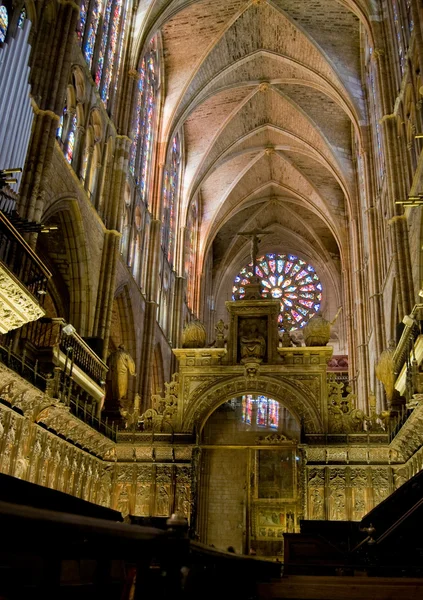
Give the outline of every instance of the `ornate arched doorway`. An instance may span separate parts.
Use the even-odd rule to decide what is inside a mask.
[[[219,406],[208,418],[202,430],[199,442],[201,456],[198,482],[197,529],[200,541],[224,550],[232,546],[237,553],[247,554],[251,552],[264,556],[283,556],[284,533],[297,532],[303,506],[302,489],[300,485],[302,464],[301,453],[298,447],[300,439],[300,422],[280,401],[258,393],[237,396]]]

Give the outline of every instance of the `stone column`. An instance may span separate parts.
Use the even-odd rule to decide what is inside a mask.
[[[151,387],[151,368],[154,349],[156,321],[157,317],[157,300],[159,284],[159,264],[161,253],[160,243],[161,227],[161,220],[155,219],[150,222],[150,236],[148,256],[151,258],[145,268],[147,267],[145,316],[143,338],[140,375],[141,387],[141,401],[142,411],[144,411],[149,407]]]
[[[350,264],[354,266],[354,270],[352,274],[352,282],[354,290],[353,296],[355,304],[353,309],[356,316],[355,325],[357,344],[356,350],[357,352],[358,369],[359,377],[357,381],[357,393],[359,408],[366,411],[367,407],[369,376],[367,337],[366,316],[366,307],[364,294],[363,275],[362,238],[360,224],[357,218],[350,220],[351,244],[351,260]]]
[[[66,1],[57,1],[53,7],[43,6],[39,12],[40,18],[37,33],[34,32],[32,51],[30,61],[30,82],[35,114],[32,134],[22,181],[19,210],[22,216],[29,220],[40,220],[44,210],[43,190],[44,184],[49,174],[59,117],[62,112],[69,78],[76,25],[79,12],[78,4]]]
[[[111,185],[111,191],[105,217],[108,229],[119,230],[121,221],[124,201],[124,194],[128,164],[129,151],[131,140],[126,136],[117,136],[114,156],[113,175]]]
[[[99,278],[93,332],[94,337],[103,338],[103,361],[107,358],[108,345],[109,339],[115,287],[116,270],[119,253],[119,247],[121,235],[117,231],[113,230],[105,233],[103,248],[102,260]]]
[[[184,299],[185,282],[185,278],[180,276],[176,276],[175,279],[173,303],[171,336],[172,346],[176,348],[180,347],[181,340],[183,303]],[[174,372],[177,368],[177,363],[176,358],[172,353],[171,368],[171,372]]]

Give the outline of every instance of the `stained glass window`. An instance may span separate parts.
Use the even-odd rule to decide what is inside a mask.
[[[279,403],[262,395],[255,396],[248,394],[242,396],[242,422],[248,425],[251,425],[253,421],[253,407],[256,407],[255,425],[259,427],[268,427],[277,429],[279,425]]]
[[[373,49],[369,44],[368,48],[367,69],[367,74],[368,88],[369,92],[368,96],[370,112],[372,119],[374,137],[374,141],[376,148],[379,180],[381,181],[384,175],[385,170],[384,155],[382,147],[382,138],[379,120],[379,110],[378,93],[375,70],[377,65],[373,59]]]
[[[94,0],[89,17],[88,26],[88,30],[86,40],[83,49],[84,56],[90,68],[93,60],[96,38],[98,29],[102,6],[100,0]]]
[[[1,43],[5,42],[8,26],[9,21],[8,12],[5,6],[3,5],[1,6],[0,7],[0,43]]]
[[[320,310],[322,295],[322,284],[313,267],[305,261],[294,255],[267,254],[258,258],[256,273],[261,280],[262,289],[261,293],[264,298],[276,299],[280,300],[280,312],[278,318],[280,330],[288,331],[304,327],[312,316]],[[245,287],[250,283],[253,276],[253,268],[251,262],[239,272],[234,281],[233,292],[233,299],[243,299],[245,295]]]
[[[175,235],[177,200],[179,182],[180,162],[180,144],[179,135],[175,134],[166,164],[164,175],[163,196],[162,229],[162,247],[166,253],[169,264],[173,264],[174,249],[175,243]]]
[[[148,185],[153,145],[156,118],[157,98],[159,83],[157,59],[156,38],[152,39],[146,53],[141,61],[139,71],[139,77],[135,102],[131,136],[133,140],[130,151],[129,163],[130,171],[138,184],[143,200],[147,202]]]
[[[401,74],[404,75],[405,65],[405,53],[403,43],[403,31],[399,12],[396,0],[392,0],[392,4],[394,20],[395,33],[397,40],[397,49],[399,57]]]
[[[251,395],[244,395],[242,398],[242,421],[248,425],[251,425],[252,413],[253,400]]]
[[[78,39],[83,51],[84,56],[92,72],[103,102],[107,106],[109,100],[112,78],[116,85],[122,55],[125,29],[125,13],[128,0],[81,0],[80,11],[77,32]]]
[[[413,0],[406,0],[406,7],[407,17],[409,32],[410,33],[413,31],[414,27],[413,17],[412,14],[411,1]]]
[[[189,308],[193,309],[194,299],[195,277],[195,273],[197,253],[198,212],[197,203],[195,200],[191,205],[188,216],[186,231],[185,263],[185,275],[187,282],[186,300]]]
[[[109,90],[117,54],[118,49],[121,50],[121,46],[119,43],[119,36],[123,5],[122,0],[115,0],[114,3],[111,18],[109,16],[109,4],[111,9],[112,0],[109,0],[107,5],[104,23],[108,18],[108,27],[107,38],[103,30],[102,45],[104,40],[107,40],[103,53],[101,53],[102,61],[104,53],[105,64],[103,78],[100,85],[100,79],[98,83],[101,98],[106,105],[109,97]],[[98,70],[100,66],[100,58],[99,56]],[[96,82],[99,74],[96,74]],[[101,72],[100,77],[101,80]]]
[[[74,114],[71,121],[68,134],[67,141],[65,149],[65,157],[69,164],[73,163],[72,162],[74,150],[75,140],[75,135],[77,123],[77,119],[76,114]]]
[[[59,125],[56,131],[56,137],[60,140],[62,140],[64,123],[64,120],[67,113],[67,108],[65,105],[65,107],[59,121]]]
[[[18,23],[18,27],[21,29],[23,29],[25,21],[27,16],[25,7],[23,7],[19,16]]]

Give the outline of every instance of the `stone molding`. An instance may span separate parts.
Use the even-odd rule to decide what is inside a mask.
[[[36,299],[26,288],[0,261],[0,333],[6,333],[14,329],[21,327],[27,323],[38,319],[46,313],[41,307]]]
[[[30,422],[42,424],[67,439],[72,443],[76,444],[104,459],[110,458],[114,456],[115,443],[69,412],[69,408],[58,400],[43,392],[21,377],[5,365],[0,362],[0,395],[14,410],[18,409]]]

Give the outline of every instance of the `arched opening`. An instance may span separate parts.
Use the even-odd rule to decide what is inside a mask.
[[[231,546],[239,553],[278,557],[283,555],[284,535],[298,530],[302,504],[300,486],[301,453],[298,447],[300,436],[300,422],[279,400],[257,393],[237,396],[219,406],[208,418],[201,433],[201,473],[198,492],[197,530],[202,542],[224,550]]]
[[[50,229],[49,234],[42,234],[38,236],[36,251],[46,263],[53,274],[53,277],[49,285],[49,290],[55,309],[56,314],[73,324],[80,335],[86,336],[88,331],[90,302],[89,289],[89,278],[85,244],[80,225],[80,213],[74,202],[73,200],[57,203],[54,210],[49,211],[42,220]],[[77,244],[73,243],[75,239],[82,240]]]

